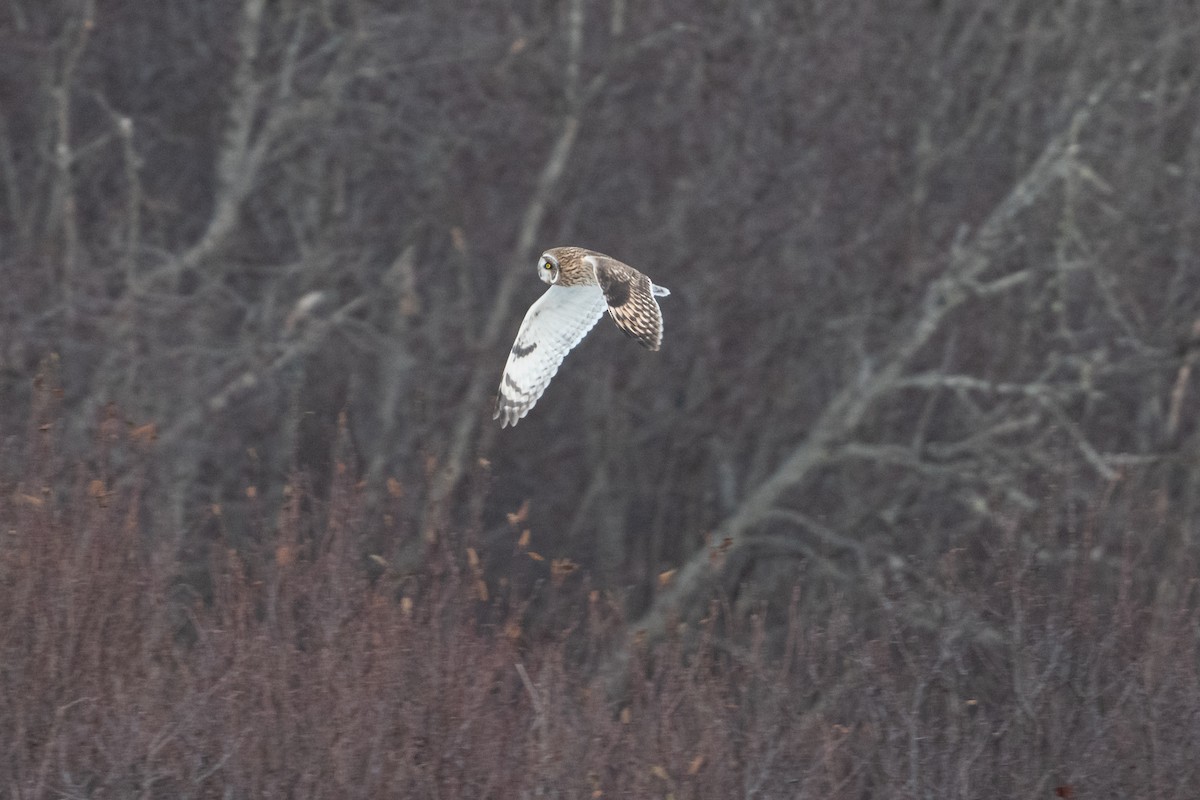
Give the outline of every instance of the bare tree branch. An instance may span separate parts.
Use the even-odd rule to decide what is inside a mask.
[[[942,329],[951,313],[972,296],[971,287],[978,284],[993,263],[1017,217],[1044,197],[1071,170],[1070,132],[1065,130],[1048,143],[1040,156],[991,213],[967,245],[955,251],[944,274],[930,284],[918,315],[883,360],[884,367],[852,385],[845,386],[834,396],[813,423],[805,440],[762,482],[718,528],[714,537],[739,547],[747,533],[777,512],[781,497],[828,461],[838,444],[849,437],[877,402],[903,385],[903,373],[926,344]],[[631,642],[635,633],[654,641],[662,636],[672,618],[688,613],[705,596],[713,571],[706,551],[694,554],[679,570],[670,586],[659,593],[646,613],[628,625]],[[1082,124],[1093,111],[1104,91],[1098,89],[1077,113],[1074,124]],[[615,665],[623,664],[629,653],[626,645],[615,653]],[[1023,281],[1010,280],[1005,284],[995,284],[1011,276],[1000,276],[991,285],[1016,286]]]
[[[161,437],[163,444],[168,445],[177,440],[187,431],[200,424],[209,416],[224,411],[237,396],[252,390],[266,378],[277,373],[301,357],[313,352],[320,343],[350,320],[352,316],[366,306],[368,298],[360,296],[346,303],[325,319],[311,320],[303,335],[285,347],[267,362],[246,368],[206,401],[194,404],[189,411],[177,419]]]
[[[205,230],[198,240],[175,260],[172,269],[176,275],[195,268],[221,246],[236,226],[241,205],[254,187],[264,150],[261,145],[255,147],[254,134],[263,88],[255,73],[260,41],[265,0],[245,0],[238,30],[239,56],[232,82],[232,98],[228,112],[228,127],[217,161],[216,192],[212,214]]]
[[[75,312],[74,294],[79,257],[79,241],[78,206],[72,170],[76,156],[73,150],[72,99],[77,67],[87,45],[94,22],[94,0],[83,0],[70,43],[54,89],[56,128],[55,163],[58,174],[54,192],[55,200],[51,207],[61,223],[64,246],[61,290],[68,315]]]
[[[528,273],[513,266],[531,263],[548,205],[562,177],[579,132],[582,109],[579,104],[583,13],[583,0],[572,0],[568,8],[567,21],[568,56],[564,92],[568,106],[559,134],[535,185],[534,193],[524,213],[515,248],[506,262],[510,267],[501,279],[492,308],[477,348],[485,357],[477,362],[461,406],[464,410],[453,431],[442,467],[434,482],[430,497],[432,513],[437,514],[458,485],[469,462],[469,454],[481,421],[490,416],[490,408],[485,405],[489,391],[498,374],[491,359],[492,352],[498,344],[510,316],[513,296],[520,282],[527,279]],[[427,515],[426,528],[431,523]]]

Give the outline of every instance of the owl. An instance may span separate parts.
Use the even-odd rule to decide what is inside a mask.
[[[577,247],[556,247],[543,253],[538,263],[538,276],[551,287],[531,306],[524,318],[509,356],[498,391],[494,419],[500,419],[502,427],[515,424],[529,412],[543,393],[565,357],[594,326],[606,309],[620,329],[650,350],[659,350],[663,329],[662,315],[656,298],[669,295],[668,289],[656,285],[641,272],[609,256]]]

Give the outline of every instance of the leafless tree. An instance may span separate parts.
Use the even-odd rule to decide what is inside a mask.
[[[1200,303],[1196,240],[1200,171],[1195,12],[1185,0],[1107,4],[943,0],[900,10],[869,3],[640,4],[603,0],[519,3],[351,2],[11,0],[0,14],[0,402],[4,475],[18,471],[37,365],[58,353],[68,442],[83,456],[101,420],[116,412],[153,441],[146,527],[185,546],[211,532],[237,539],[281,503],[289,474],[306,474],[317,487],[346,459],[376,499],[378,556],[417,564],[434,544],[468,536],[485,553],[510,553],[515,532],[503,516],[530,501],[528,526],[538,551],[571,558],[624,597],[632,635],[702,615],[713,592],[769,606],[801,577],[818,603],[842,591],[875,603],[888,586],[922,587],[927,565],[1031,514],[1058,521],[1062,540],[1025,543],[1051,561],[1079,544],[1080,509],[1115,486],[1134,487],[1178,523],[1179,540],[1160,543],[1167,566],[1198,519],[1194,371]],[[671,288],[663,353],[643,354],[601,329],[579,347],[533,415],[511,432],[490,423],[491,392],[521,313],[539,289],[531,268],[542,246],[575,242],[620,256]],[[911,615],[937,615],[939,595],[911,592]],[[1128,508],[1096,533],[1100,553],[1112,547]],[[352,447],[338,450],[339,418]]]

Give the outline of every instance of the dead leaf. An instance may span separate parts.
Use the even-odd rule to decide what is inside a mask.
[[[664,588],[670,584],[677,571],[676,569],[670,569],[658,574],[658,583],[660,587]]]
[[[659,765],[653,765],[650,770],[651,774],[664,781],[669,781],[670,779],[669,775],[665,769]]]
[[[515,528],[527,521],[530,508],[530,502],[527,498],[521,505],[517,511],[506,515],[509,524]]]
[[[89,497],[96,500],[101,507],[107,507],[108,492],[104,481],[97,479],[93,479],[88,486],[87,493]]]
[[[479,565],[480,563],[477,551],[472,547],[468,547],[466,551],[468,563],[472,570],[478,571]]]
[[[286,567],[295,562],[295,554],[292,548],[286,545],[282,545],[276,548],[275,557],[276,564],[281,567]]]
[[[632,713],[629,707],[621,709],[620,716],[620,722],[625,725],[631,724],[632,720]]]
[[[561,558],[552,560],[551,569],[551,573],[552,581],[555,586],[561,586],[569,575],[578,569],[578,565],[566,558]]]
[[[531,540],[531,531],[527,527],[521,534],[518,540],[517,545],[519,549],[524,550],[528,548]]]
[[[475,582],[475,588],[478,599],[482,602],[486,602],[489,598],[488,588],[485,581],[481,579],[477,579]]]
[[[135,442],[148,443],[156,440],[158,435],[157,432],[157,427],[155,423],[151,422],[133,428],[129,434],[130,438]]]
[[[543,556],[538,553],[530,550],[527,554],[529,558],[535,561],[541,562],[545,560]]]
[[[726,554],[733,545],[733,541],[731,537],[724,537],[718,545],[710,550],[709,557],[710,564],[715,567],[723,563]]]
[[[696,755],[690,763],[687,772],[688,775],[696,775],[701,770],[705,763],[705,755]]]
[[[253,499],[257,497],[258,492],[256,487],[252,485],[246,487],[245,492],[246,498]]]

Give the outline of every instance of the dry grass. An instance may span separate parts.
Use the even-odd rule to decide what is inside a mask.
[[[112,490],[104,474],[76,473],[68,491],[52,485],[48,454],[0,499],[0,787],[8,797],[798,797],[831,798],[908,797],[1192,797],[1200,779],[1200,644],[1194,584],[1142,593],[1131,580],[1102,581],[1092,558],[1046,569],[1017,547],[1017,535],[988,549],[992,581],[960,580],[969,570],[940,564],[938,582],[963,615],[922,625],[913,622],[903,590],[894,590],[867,615],[842,609],[813,615],[794,603],[785,624],[769,636],[762,619],[720,620],[722,630],[740,626],[739,636],[715,635],[719,611],[698,634],[633,658],[629,696],[613,705],[592,673],[617,620],[601,594],[580,594],[569,630],[536,640],[514,635],[518,619],[499,619],[482,603],[465,554],[434,574],[398,578],[365,569],[360,501],[347,478],[316,511],[298,498],[262,531],[262,551],[211,542],[203,590],[183,586],[179,575],[198,571],[152,540],[137,517],[137,488]],[[1130,576],[1145,566],[1132,544],[1121,561]]]

